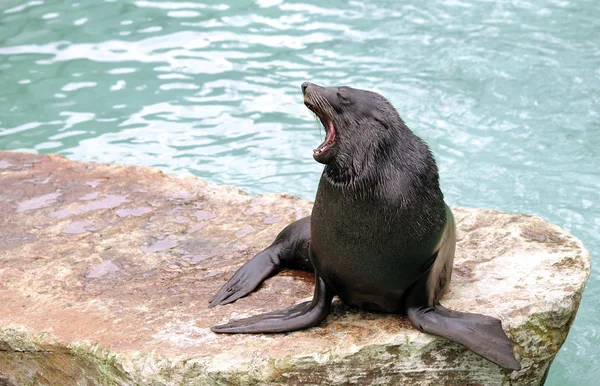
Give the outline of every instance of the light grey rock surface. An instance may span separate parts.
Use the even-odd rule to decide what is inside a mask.
[[[441,304],[453,309],[500,317],[509,336],[517,344],[515,352],[524,369],[510,373],[445,339],[419,333],[403,317],[358,311],[334,301],[333,312],[321,326],[305,331],[273,335],[214,335],[208,327],[235,318],[287,307],[312,297],[312,274],[286,271],[266,282],[259,291],[230,305],[207,309],[208,300],[242,263],[268,245],[287,223],[310,214],[311,203],[286,195],[249,196],[234,188],[215,185],[190,177],[169,176],[147,167],[83,163],[56,156],[0,152],[0,385],[238,385],[305,384],[343,385],[538,384],[542,382],[574,319],[590,267],[590,258],[580,241],[563,230],[536,217],[476,209],[453,208],[458,226],[458,242],[452,284]]]

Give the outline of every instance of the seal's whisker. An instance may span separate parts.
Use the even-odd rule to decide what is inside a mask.
[[[312,99],[316,107],[320,110],[324,109],[323,108],[322,103],[319,96],[317,95],[315,95]]]
[[[323,129],[323,126],[319,117],[317,114],[311,111],[312,114],[315,121],[318,125],[319,128]]]
[[[317,94],[315,99],[316,99],[322,111],[327,113],[330,117],[331,115],[331,106],[329,102],[322,96],[318,94]]]
[[[316,106],[320,109],[322,109],[322,104],[320,98],[318,94],[311,96],[311,100],[315,105]]]

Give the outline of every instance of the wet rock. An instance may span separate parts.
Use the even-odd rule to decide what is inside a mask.
[[[93,188],[95,188],[99,186],[102,182],[105,182],[101,179],[95,179],[97,180],[87,181],[86,180],[85,184]]]
[[[74,221],[70,223],[68,227],[63,230],[62,233],[67,234],[75,235],[90,232],[97,229],[90,223],[86,221]]]
[[[135,217],[143,215],[152,211],[152,208],[148,207],[139,207],[137,208],[125,209],[121,209],[115,210],[115,214],[116,214],[120,217],[135,216]]]
[[[19,203],[18,204],[17,213],[41,208],[49,206],[56,201],[56,200],[62,193],[50,193],[28,199]]]
[[[266,218],[263,222],[266,224],[274,224],[279,222],[280,220],[279,218],[273,217],[268,217],[270,218]]]
[[[146,253],[152,253],[165,251],[173,248],[178,246],[180,244],[176,240],[170,238],[157,241],[146,247],[141,247],[141,250]]]
[[[188,231],[188,233],[193,233],[203,228],[208,225],[208,223],[202,222],[195,224],[190,227]]]
[[[208,211],[202,210],[198,210],[193,213],[193,216],[195,216],[197,221],[208,220],[215,218],[217,216],[213,213]]]
[[[524,369],[508,373],[449,340],[419,333],[403,317],[358,311],[335,301],[328,319],[318,327],[294,333],[266,335],[214,335],[208,328],[227,320],[288,307],[311,298],[313,277],[310,273],[286,271],[266,281],[257,292],[231,305],[207,309],[209,299],[241,264],[270,244],[284,225],[310,213],[312,203],[283,195],[248,196],[236,189],[204,182],[195,178],[170,176],[146,167],[82,163],[55,156],[0,152],[0,384],[81,385],[215,385],[248,384],[264,385],[431,384],[540,384],[566,337],[576,312],[590,268],[589,256],[580,241],[559,228],[535,217],[486,210],[454,208],[459,238],[452,282],[442,304],[455,310],[482,313],[500,318],[506,331],[516,344],[515,352]],[[102,230],[72,236],[95,228],[93,223]],[[128,201],[137,207],[122,208]]]
[[[86,276],[88,279],[93,278],[98,278],[110,273],[117,272],[120,268],[110,260],[107,260],[95,265],[91,267],[91,271]]]
[[[6,169],[11,167],[14,166],[14,165],[6,160],[0,159],[0,169]]]
[[[117,207],[126,202],[127,202],[127,195],[122,195],[108,194],[103,198],[99,200],[95,201],[90,201],[89,203],[81,205],[76,205],[71,208],[66,208],[58,210],[53,213],[53,217],[61,219],[67,217],[72,216],[76,216],[84,214],[88,212],[103,209],[112,209]]]
[[[240,238],[255,232],[255,229],[251,227],[249,227],[237,231],[235,232],[235,236],[236,238]]]
[[[94,200],[98,198],[99,194],[99,192],[93,192],[88,194],[87,194],[78,199],[82,201]]]
[[[210,258],[213,256],[201,255],[194,255],[193,257],[192,255],[191,262],[193,263],[197,263]]]

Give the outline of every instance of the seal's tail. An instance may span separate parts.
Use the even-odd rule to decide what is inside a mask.
[[[460,344],[486,359],[505,368],[513,370],[520,370],[521,366],[514,356],[513,351],[513,344],[502,329],[501,321],[493,317],[477,314],[459,312],[447,309],[439,305],[408,308],[407,313],[408,318],[415,327],[424,332],[444,337]]]

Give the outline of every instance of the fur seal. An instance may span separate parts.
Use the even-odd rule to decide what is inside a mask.
[[[437,166],[428,146],[408,128],[388,100],[374,92],[346,87],[323,87],[306,82],[301,85],[305,104],[320,120],[326,131],[325,141],[314,150],[313,159],[325,165],[318,188],[311,216],[296,221],[284,228],[271,245],[244,264],[210,301],[210,306],[230,303],[254,291],[261,282],[283,268],[294,268],[314,271],[316,281],[313,300],[288,309],[237,320],[210,328],[217,333],[276,333],[304,329],[318,325],[326,318],[334,295],[338,295],[343,302],[362,309],[406,315],[413,326],[421,331],[453,340],[494,363],[511,370],[520,370],[520,365],[513,355],[513,345],[502,329],[501,321],[492,317],[446,309],[438,303],[450,283],[456,242],[454,218],[440,191]]]

